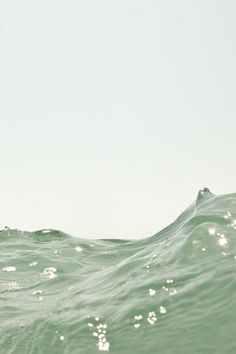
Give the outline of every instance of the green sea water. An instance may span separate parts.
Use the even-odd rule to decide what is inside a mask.
[[[173,224],[151,237],[140,240],[89,240],[75,238],[60,231],[48,230],[30,232],[8,229],[0,231],[0,354],[95,354],[103,351],[115,354],[142,354],[146,353],[177,354],[232,354],[236,352],[236,194],[215,196],[207,188],[199,192],[196,200]]]

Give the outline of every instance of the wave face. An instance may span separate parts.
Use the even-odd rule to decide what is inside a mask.
[[[53,230],[44,230],[30,233],[17,230],[7,229],[0,232],[0,352],[6,354],[59,354],[94,354],[103,351],[115,354],[139,354],[150,353],[173,354],[206,353],[223,354],[236,352],[235,330],[236,308],[236,194],[215,196],[207,188],[199,192],[197,199],[176,221],[162,231],[151,237],[139,241],[109,240],[85,240],[72,237],[62,232]]]

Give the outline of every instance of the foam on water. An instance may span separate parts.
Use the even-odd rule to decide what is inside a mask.
[[[103,351],[115,354],[173,353],[209,353],[230,354],[236,352],[234,329],[236,314],[236,194],[215,196],[207,189],[200,191],[196,200],[175,222],[154,236],[139,241],[121,240],[85,240],[72,237],[62,232],[53,230],[44,230],[30,233],[9,229],[0,231],[0,353],[33,354],[55,353],[72,354],[94,354]]]

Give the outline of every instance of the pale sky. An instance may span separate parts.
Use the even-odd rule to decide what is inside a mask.
[[[0,178],[0,228],[7,226],[29,231],[44,228],[57,228],[78,237],[135,238],[150,236],[169,224],[195,199],[199,189],[207,185],[214,194],[235,193],[236,171],[235,165],[236,149],[236,2],[228,0],[184,0],[180,1],[146,0],[20,0],[0,0]]]

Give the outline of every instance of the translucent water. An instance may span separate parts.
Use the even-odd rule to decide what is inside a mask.
[[[139,241],[109,240],[85,240],[72,237],[62,232],[53,230],[44,230],[31,233],[8,229],[0,231],[0,353],[8,354],[42,354],[47,353],[94,354],[102,351],[117,354],[133,354],[156,353],[167,354],[236,353],[235,329],[236,311],[236,194],[215,196],[207,189],[200,191],[196,200],[175,222],[162,231],[151,237]]]

